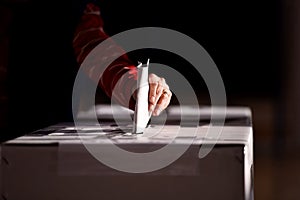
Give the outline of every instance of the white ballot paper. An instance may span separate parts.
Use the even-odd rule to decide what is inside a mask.
[[[148,58],[146,66],[141,63],[137,66],[137,90],[136,103],[134,115],[133,129],[133,133],[135,134],[139,134],[143,133],[147,125],[151,115],[148,110],[148,97],[149,89],[148,74],[149,60]]]

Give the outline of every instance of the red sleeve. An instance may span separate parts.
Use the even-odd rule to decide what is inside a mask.
[[[103,41],[107,40],[109,45],[105,47],[101,46],[100,51],[95,54],[97,58],[93,58],[92,61],[88,62],[88,66],[83,69],[91,79],[97,82],[98,86],[100,86],[110,98],[112,98],[120,104],[129,108],[134,109],[134,102],[131,95],[132,91],[136,86],[136,81],[137,73],[136,68],[132,62],[129,59],[125,52],[119,46],[115,44],[103,30],[103,21],[100,14],[100,8],[90,2],[87,6],[75,31],[73,42],[74,51],[79,65],[81,65],[85,59],[94,48]],[[106,68],[106,60],[117,52],[122,53],[120,57],[116,59]],[[95,70],[99,70],[99,73],[95,73]],[[102,77],[97,76],[98,74]]]

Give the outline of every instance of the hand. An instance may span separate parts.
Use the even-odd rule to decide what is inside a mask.
[[[165,79],[157,76],[158,75],[153,74],[149,74],[149,79],[148,77],[149,83],[149,112],[152,112],[153,117],[154,116],[158,116],[169,104],[172,96],[172,92],[169,90],[169,86],[166,83]]]

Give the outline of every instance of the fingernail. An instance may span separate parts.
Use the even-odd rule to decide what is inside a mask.
[[[161,110],[160,109],[156,109],[154,113],[155,113],[156,117],[157,116],[161,113]]]
[[[152,96],[150,100],[150,101],[154,103],[155,101],[155,96]]]
[[[154,105],[151,105],[149,110],[150,110],[151,113],[154,109]]]

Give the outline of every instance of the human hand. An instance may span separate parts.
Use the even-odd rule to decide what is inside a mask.
[[[148,109],[150,113],[151,111],[153,116],[158,116],[169,104],[172,96],[172,92],[169,89],[169,87],[166,82],[164,78],[158,77],[157,75],[153,74],[149,74],[148,81],[149,79],[149,107]]]

